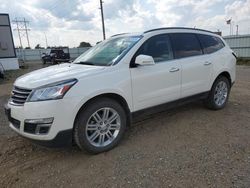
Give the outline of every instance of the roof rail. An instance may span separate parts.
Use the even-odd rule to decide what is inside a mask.
[[[182,29],[195,30],[207,32],[215,34],[214,32],[206,30],[194,28],[182,27],[164,27],[162,28],[158,28],[145,31],[144,34],[147,33],[160,30],[171,29]]]
[[[128,33],[119,33],[121,34],[116,34],[111,36],[111,37],[120,36],[118,35],[130,34]]]

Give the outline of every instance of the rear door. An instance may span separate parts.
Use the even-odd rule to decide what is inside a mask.
[[[210,35],[201,34],[197,34],[199,40],[201,44],[204,54],[204,59],[206,59],[206,62],[211,63],[210,68],[214,69],[213,70],[211,74],[212,74],[210,78],[210,87],[207,89],[210,89],[212,84],[213,84],[214,79],[213,81],[215,74],[217,77],[217,71],[221,69],[221,67],[219,66],[223,65],[223,63],[227,62],[228,57],[228,53],[225,53],[225,50],[220,50],[225,47],[225,45],[219,37]]]
[[[196,34],[190,33],[175,33],[170,35],[173,46],[175,58],[179,60],[182,68],[181,77],[181,98],[201,93],[210,90],[208,89],[210,81],[212,69],[211,67],[212,63],[210,59],[206,57],[204,57],[202,49],[200,43]]]
[[[181,69],[180,65],[177,61],[173,59],[173,55],[172,48],[170,43],[169,36],[165,34],[154,36],[147,40],[139,49],[134,56],[131,62],[132,64],[135,62],[135,58],[139,55],[147,55],[152,56],[155,62],[155,65],[141,66],[137,66],[130,69],[131,73],[132,87],[133,102],[135,111],[149,107],[155,106],[160,104],[179,99],[180,97]]]

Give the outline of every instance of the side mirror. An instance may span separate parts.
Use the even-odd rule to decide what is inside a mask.
[[[137,56],[135,60],[135,64],[144,66],[147,65],[154,65],[155,64],[154,60],[152,56],[144,55],[140,55],[138,56]]]

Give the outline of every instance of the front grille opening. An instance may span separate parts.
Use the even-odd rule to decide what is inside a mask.
[[[46,124],[43,125],[43,124],[26,123],[25,123],[24,126],[24,132],[32,134],[48,134],[50,128],[51,127]]]
[[[32,90],[28,89],[26,89],[14,86],[13,91],[12,89],[11,103],[15,105],[23,105],[27,99],[30,94]]]
[[[20,129],[20,126],[21,122],[20,121],[15,119],[11,117],[9,120],[12,125],[17,129]]]
[[[24,132],[30,133],[31,134],[35,134],[36,129],[37,125],[38,124],[26,123],[24,125]]]
[[[50,127],[40,127],[39,132],[39,134],[47,134],[49,130]]]

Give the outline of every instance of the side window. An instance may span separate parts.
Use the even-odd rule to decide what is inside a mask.
[[[218,37],[206,35],[198,34],[198,37],[201,43],[203,50],[205,54],[209,54],[217,51],[224,47],[224,44]]]
[[[216,38],[217,42],[218,40],[219,45],[218,49],[220,49],[224,47],[225,45],[223,41],[218,37],[213,37]]]
[[[174,34],[170,34],[174,52],[175,56],[175,58],[181,58],[193,56],[199,55],[203,54],[201,49],[200,44],[195,34],[189,33],[172,33]]]
[[[136,53],[134,59],[139,55],[148,55],[153,57],[153,58],[156,63],[173,59],[173,53],[171,48],[170,41],[168,35],[162,34],[164,35],[160,35],[154,36],[146,41],[145,42],[139,49]]]

